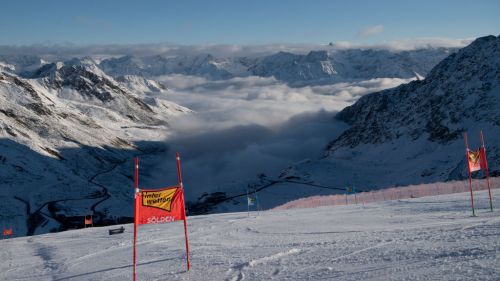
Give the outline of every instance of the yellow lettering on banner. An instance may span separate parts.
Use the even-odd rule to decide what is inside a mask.
[[[142,205],[144,206],[157,208],[162,209],[167,211],[171,211],[171,203],[174,195],[177,190],[177,188],[173,188],[171,189],[160,191],[142,191]]]
[[[469,161],[470,162],[474,165],[479,165],[480,158],[480,154],[479,151],[469,151],[468,155]]]

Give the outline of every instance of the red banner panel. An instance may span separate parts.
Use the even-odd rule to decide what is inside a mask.
[[[149,190],[141,189],[136,195],[135,201],[137,213],[135,220],[137,225],[148,224],[166,223],[184,219],[185,215],[184,206],[184,197],[182,189],[176,186],[160,189],[155,189]]]
[[[92,219],[92,217],[90,216],[86,216],[84,219],[84,224],[87,225],[91,225],[93,224]]]
[[[481,147],[480,150],[480,163],[481,169],[487,170],[488,168],[486,156],[486,151],[484,147]]]

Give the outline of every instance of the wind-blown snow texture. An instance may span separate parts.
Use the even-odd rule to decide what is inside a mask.
[[[500,211],[488,212],[487,192],[476,192],[478,217],[469,217],[468,193],[358,205],[250,213],[234,213],[188,217],[188,221],[191,255],[191,270],[186,273],[182,222],[139,227],[138,240],[138,280],[399,280],[498,280],[500,276],[499,262],[500,240]],[[71,231],[0,241],[0,280],[130,280],[132,276],[132,225],[128,224],[124,234],[109,236],[107,227]],[[495,199],[500,196],[499,190],[494,190]],[[500,200],[496,199],[495,206],[500,206]]]

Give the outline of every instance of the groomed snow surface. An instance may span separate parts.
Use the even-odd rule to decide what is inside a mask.
[[[245,213],[234,213],[188,217],[188,223],[191,254],[191,270],[186,273],[182,222],[139,227],[138,246],[138,280],[500,280],[500,189],[493,189],[495,212],[489,212],[487,191],[475,192],[477,218],[471,216],[468,193],[464,193],[355,205],[269,211]],[[132,246],[133,225],[125,225],[125,233],[109,236],[108,229],[113,227],[95,228],[4,240],[0,242],[0,280],[132,280]]]

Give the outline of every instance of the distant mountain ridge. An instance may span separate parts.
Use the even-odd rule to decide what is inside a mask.
[[[272,55],[254,58],[241,57],[235,58],[215,58],[209,54],[190,57],[168,57],[158,56],[146,57],[126,56],[102,60],[99,65],[105,72],[114,76],[118,76],[130,74],[151,77],[162,75],[179,74],[199,76],[217,80],[248,76],[274,77],[278,80],[297,86],[340,82],[358,79],[363,80],[386,77],[397,78],[410,78],[415,77],[415,73],[425,76],[436,63],[451,53],[455,49],[437,48],[408,51],[370,50],[357,49],[329,51],[312,51],[305,55],[280,52]]]
[[[426,76],[432,67],[445,57],[456,50],[452,48],[430,48],[407,51],[400,51],[377,49],[315,50],[305,54],[295,54],[287,52],[280,52],[270,55],[255,57],[233,57],[217,58],[210,54],[171,56],[156,55],[152,56],[135,56],[129,55],[100,59],[85,57],[76,60],[92,62],[108,75],[116,77],[131,75],[152,78],[157,76],[179,74],[203,77],[213,80],[224,80],[236,77],[256,76],[263,77],[273,77],[292,86],[301,86],[365,80],[376,78],[412,78],[418,75]],[[12,71],[24,77],[37,76],[37,72],[44,71],[49,63],[38,56],[20,55],[0,56],[1,68]],[[66,61],[62,59],[57,61]]]

